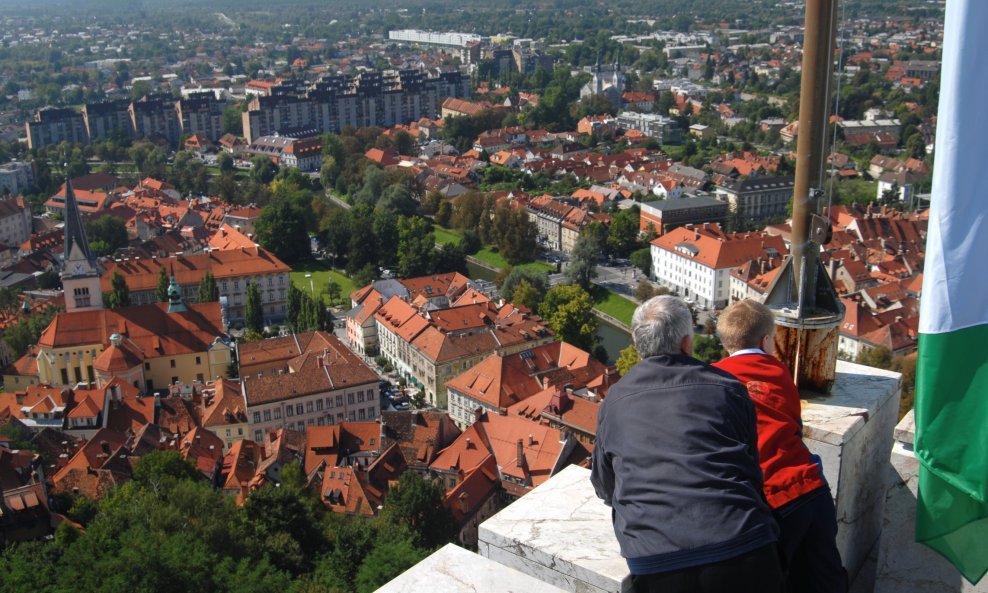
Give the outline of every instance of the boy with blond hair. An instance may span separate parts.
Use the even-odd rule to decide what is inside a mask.
[[[713,365],[737,377],[747,388],[756,410],[759,458],[764,478],[764,494],[781,528],[779,546],[788,564],[787,590],[791,592],[844,593],[848,590],[847,576],[836,546],[837,525],[834,504],[820,466],[803,443],[800,398],[789,369],[773,355],[775,325],[773,312],[762,304],[749,300],[743,300],[725,309],[718,321],[717,330],[724,348],[730,353],[729,357]]]

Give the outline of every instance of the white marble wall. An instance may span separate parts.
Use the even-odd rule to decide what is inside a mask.
[[[376,593],[562,593],[564,590],[470,552],[453,544],[448,544],[379,589]]]
[[[852,580],[856,577],[880,536],[885,499],[884,472],[891,451],[893,430],[897,419],[901,380],[901,374],[846,362],[839,360],[837,380],[830,395],[813,398],[803,401],[804,439],[810,450],[821,457],[825,474],[836,502],[838,523],[838,546],[845,566]]]
[[[909,412],[895,428],[895,442],[887,469],[888,483],[881,541],[879,546],[874,593],[887,593],[913,592],[922,593],[988,593],[988,576],[977,585],[970,585],[948,561],[927,547],[915,542],[915,521],[919,463],[913,451],[914,423],[913,412]]]
[[[631,586],[627,564],[621,556],[612,526],[610,509],[596,496],[590,483],[590,470],[572,465],[480,525],[479,533],[479,554],[570,591],[594,593],[629,591]]]

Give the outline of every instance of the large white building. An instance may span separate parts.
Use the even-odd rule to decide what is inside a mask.
[[[31,238],[32,224],[32,217],[30,207],[24,199],[11,197],[6,199],[0,199],[0,246],[6,246],[15,248]]]
[[[424,31],[415,29],[389,30],[389,39],[395,41],[455,47],[463,47],[470,43],[480,42],[484,39],[479,35],[467,33],[449,32],[438,32]]]
[[[28,162],[14,161],[0,165],[0,196],[9,195],[14,195],[22,193],[32,186],[34,182],[34,176],[32,164]]]
[[[778,259],[787,252],[782,238],[764,233],[724,233],[718,224],[704,224],[700,226],[689,225],[675,229],[652,241],[653,278],[658,282],[704,309],[721,309],[729,303],[731,294],[731,272],[746,263],[757,258]]]

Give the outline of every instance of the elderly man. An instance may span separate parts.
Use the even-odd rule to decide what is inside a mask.
[[[611,507],[615,533],[633,578],[635,592],[697,592],[768,593],[782,590],[783,580],[776,544],[778,530],[762,494],[762,477],[758,460],[755,410],[744,386],[731,376],[692,357],[692,316],[684,303],[673,296],[657,296],[636,309],[632,322],[633,340],[642,360],[611,388],[599,411],[592,477],[597,494]]]

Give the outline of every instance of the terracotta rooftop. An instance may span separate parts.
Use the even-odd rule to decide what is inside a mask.
[[[60,313],[43,332],[37,342],[41,347],[56,348],[98,344],[108,347],[110,343],[109,337],[114,333],[122,335],[147,358],[206,352],[218,338],[225,336],[219,302],[187,305],[187,312],[167,313],[168,304],[160,303],[119,308],[68,312]]]
[[[308,351],[288,361],[288,372],[280,373],[276,371],[259,372],[253,375],[242,374],[242,384],[248,406],[270,403],[318,393],[323,393],[365,385],[376,385],[379,381],[378,375],[359,357],[347,348],[334,335],[326,334],[320,338],[326,341],[327,347],[320,351]]]
[[[768,259],[780,257],[788,252],[781,237],[762,233],[724,233],[716,223],[699,227],[686,226],[675,229],[653,240],[652,244],[662,249],[693,260],[706,267],[716,269],[735,268],[750,260],[760,257]]]
[[[218,280],[240,278],[269,274],[291,272],[290,267],[266,250],[257,246],[239,248],[192,255],[178,255],[168,258],[105,262],[105,272],[101,278],[101,290],[110,292],[113,274],[120,273],[125,279],[131,292],[156,290],[161,267],[164,267],[170,276],[175,276],[178,283],[183,286],[196,285],[201,281],[207,270]]]

